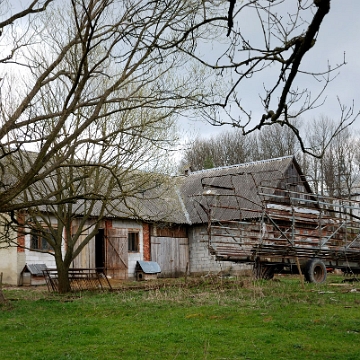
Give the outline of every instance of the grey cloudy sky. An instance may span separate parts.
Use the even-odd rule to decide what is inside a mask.
[[[359,89],[360,75],[360,21],[358,20],[360,11],[360,0],[331,0],[331,11],[326,17],[323,23],[315,46],[307,53],[304,64],[310,69],[315,69],[322,70],[326,69],[328,62],[333,66],[342,62],[345,54],[347,65],[343,66],[340,70],[336,72],[337,76],[329,85],[325,93],[323,98],[326,96],[325,104],[318,109],[308,112],[303,115],[303,120],[310,120],[323,115],[335,120],[339,119],[341,114],[337,98],[346,106],[352,106],[354,100],[354,113],[360,112],[360,93]],[[183,122],[181,127],[187,132],[189,139],[197,135],[203,137],[210,137],[230,127],[214,127],[209,124],[199,121]],[[257,111],[261,114],[263,110],[259,108],[259,101],[252,104],[252,100],[247,100],[246,106],[256,115]],[[355,123],[354,127],[360,130],[360,117]],[[314,83],[309,84],[309,89],[316,92]]]
[[[308,112],[303,115],[304,120],[310,120],[323,115],[335,120],[341,116],[338,100],[338,97],[343,105],[350,106],[354,103],[354,113],[360,112],[360,93],[359,89],[360,75],[360,70],[359,66],[360,60],[360,22],[358,19],[360,11],[360,0],[331,0],[331,8],[330,13],[326,16],[321,28],[316,44],[306,55],[304,63],[309,70],[325,70],[328,62],[333,66],[343,61],[344,53],[347,64],[340,69],[337,76],[329,85],[324,95],[326,98],[325,104],[318,109]],[[193,138],[197,135],[204,137],[208,137],[230,128],[228,127],[215,127],[199,119],[195,121],[187,121],[181,118],[180,127],[185,133],[186,138]],[[253,86],[253,94],[244,100],[245,107],[253,113],[258,120],[264,110],[259,106],[257,95],[259,84]],[[15,11],[21,4],[24,5],[30,2],[30,0],[14,0],[9,3]],[[255,31],[259,29],[250,21],[246,24],[241,24],[243,28],[246,27]],[[316,82],[303,85],[316,93]],[[360,129],[360,116],[354,125],[355,128]],[[241,1],[237,1],[236,6],[240,5]],[[212,44],[213,47],[217,45]]]

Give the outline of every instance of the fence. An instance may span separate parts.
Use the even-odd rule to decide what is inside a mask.
[[[71,291],[94,290],[112,290],[111,284],[105,274],[103,269],[95,268],[97,269],[85,268],[80,268],[76,269],[69,269],[69,279]],[[49,291],[55,292],[59,292],[58,271],[55,269],[47,269],[43,271],[46,282]]]

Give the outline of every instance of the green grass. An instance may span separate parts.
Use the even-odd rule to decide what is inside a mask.
[[[199,279],[190,279],[185,287],[182,280],[166,283],[153,290],[124,290],[108,293],[80,293],[61,296],[37,290],[9,289],[3,291],[10,304],[0,306],[0,359],[221,359],[360,359],[360,292],[356,283],[341,285],[342,277],[330,277],[326,285],[318,286],[307,284],[302,288],[298,277],[282,277],[277,281],[253,281],[249,278],[221,280],[215,278]]]

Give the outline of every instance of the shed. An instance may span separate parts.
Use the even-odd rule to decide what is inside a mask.
[[[46,270],[47,268],[45,264],[26,264],[24,268],[21,273],[22,283],[22,285],[45,285],[46,283],[45,276],[44,278],[43,270]]]
[[[136,279],[139,281],[144,280],[148,280],[157,279],[157,274],[161,272],[161,269],[158,263],[154,261],[137,261],[136,268]]]

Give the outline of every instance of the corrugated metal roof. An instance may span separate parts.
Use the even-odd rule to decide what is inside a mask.
[[[183,179],[168,177],[164,182],[155,187],[145,191],[136,193],[125,197],[125,199],[118,198],[108,202],[106,205],[105,217],[112,218],[135,219],[140,219],[146,221],[165,222],[169,223],[184,224],[188,223],[188,220],[179,189],[179,182]],[[82,215],[86,210],[87,202],[83,200],[78,200],[76,206],[75,214]],[[95,217],[100,214],[102,205],[100,200],[95,203],[90,214]]]
[[[43,276],[43,270],[46,270],[47,268],[45,264],[26,264],[22,272],[29,272],[32,274],[30,275],[39,276]]]
[[[85,214],[95,217],[101,215],[106,218],[140,219],[146,221],[162,222],[184,224],[188,222],[180,194],[177,190],[180,179],[160,174],[152,174],[135,170],[132,171],[125,169],[122,179],[118,179],[121,186],[113,186],[111,194],[107,194],[108,190],[108,177],[105,172],[102,178],[98,176],[91,177],[85,180],[87,189],[95,188],[94,195],[102,196],[104,197],[108,196],[112,200],[105,200],[106,209],[103,212],[103,200],[94,201],[90,200],[76,199],[72,206],[73,215],[81,216]],[[27,196],[35,201],[40,199],[44,199],[50,193],[56,193],[58,184],[55,180],[60,175],[51,173],[48,177],[29,186]],[[24,158],[13,160],[19,162],[21,160],[25,167],[30,167],[33,159],[38,154],[29,152],[24,153]],[[52,213],[57,206],[45,205],[41,205],[37,207],[40,211]],[[20,194],[14,202],[27,202],[23,194]],[[61,171],[65,174],[69,171],[65,166]],[[79,191],[85,191],[81,186]],[[46,200],[56,200],[55,197]],[[16,177],[11,181],[16,182]],[[91,186],[93,182],[96,186]],[[91,208],[91,214],[88,213]],[[99,182],[101,178],[101,185]]]
[[[293,156],[279,158],[253,162],[193,172],[186,176],[173,177],[165,176],[149,176],[152,174],[145,174],[151,180],[143,182],[139,181],[144,174],[139,171],[127,174],[121,183],[121,190],[114,188],[111,194],[112,200],[107,202],[104,217],[109,218],[138,219],[151,222],[161,222],[179,224],[194,224],[207,222],[208,218],[204,210],[216,201],[222,206],[214,207],[212,219],[230,220],[234,219],[255,217],[254,211],[258,209],[261,204],[261,198],[258,190],[260,185],[275,188],[284,177],[288,168],[293,166],[298,173],[302,174],[300,169]],[[30,186],[31,194],[35,199],[43,197],[54,188],[56,182],[50,177],[44,181]],[[74,214],[80,216],[88,211],[90,202],[78,198],[73,206]],[[102,213],[102,201],[98,200],[91,209],[91,216],[96,217]],[[204,191],[216,192],[218,196],[203,196]],[[53,208],[41,205],[39,210],[52,212]],[[143,191],[137,188],[137,182],[146,184]],[[106,187],[106,179],[104,175],[104,187]],[[123,197],[121,191],[125,191]],[[138,181],[133,180],[135,176]],[[91,178],[87,181],[92,182]]]
[[[262,199],[259,195],[259,187],[263,186],[275,188],[284,180],[286,173],[290,166],[294,166],[298,174],[302,175],[301,171],[293,156],[287,156],[280,158],[260,161],[206,170],[194,172],[189,174],[184,182],[181,190],[185,204],[188,213],[192,224],[208,222],[208,217],[204,209],[212,209],[211,219],[214,220],[218,219],[223,221],[258,217],[257,211],[261,209]]]
[[[144,273],[149,274],[153,274],[160,273],[161,271],[161,269],[158,263],[153,261],[139,261],[141,260],[137,261],[137,264]]]

